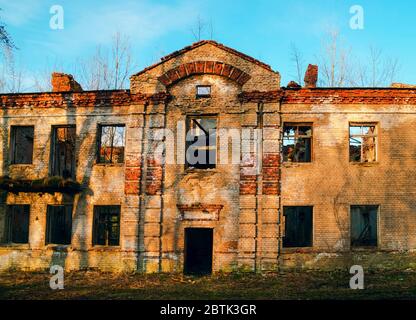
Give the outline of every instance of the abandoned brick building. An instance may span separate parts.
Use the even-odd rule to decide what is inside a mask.
[[[343,268],[356,264],[371,267],[416,267],[416,199],[416,186],[411,182],[416,166],[416,89],[404,86],[385,88],[316,88],[318,69],[314,66],[308,67],[303,88],[292,81],[287,87],[281,87],[279,74],[260,61],[213,41],[201,41],[165,57],[159,62],[131,76],[131,90],[84,91],[70,75],[55,73],[52,77],[53,92],[1,94],[0,270],[14,269],[35,270],[61,264],[67,270],[94,268],[107,271],[180,272],[201,272],[241,270],[256,271],[284,268]],[[220,148],[226,150],[221,160],[238,152],[237,161],[220,161]],[[203,155],[198,161],[189,161],[188,154]]]

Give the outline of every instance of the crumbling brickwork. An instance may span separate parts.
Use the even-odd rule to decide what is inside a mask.
[[[413,251],[416,247],[413,190],[410,180],[415,164],[413,126],[415,120],[416,90],[409,88],[371,89],[334,89],[316,88],[317,68],[312,65],[305,77],[306,88],[293,84],[286,88],[280,86],[280,75],[263,63],[213,41],[202,41],[164,57],[161,62],[131,76],[131,90],[83,91],[70,75],[54,74],[52,81],[54,93],[0,94],[1,127],[0,160],[1,191],[0,220],[0,270],[15,269],[32,270],[45,269],[58,263],[68,270],[91,268],[108,271],[182,272],[192,253],[188,251],[187,229],[209,228],[213,230],[211,258],[212,271],[246,270],[251,271],[274,270],[281,268],[332,268],[349,266],[357,263],[375,267],[414,267]],[[52,167],[56,161],[54,127],[75,125],[75,182],[80,185],[82,191],[70,193],[57,186],[53,191],[15,190],[21,179],[36,184],[43,178],[51,178]],[[351,206],[378,206],[376,225],[367,223],[367,227],[376,228],[377,246],[356,248],[351,243]],[[351,162],[350,125],[360,123],[377,127],[376,162]],[[190,165],[186,154],[189,128],[200,134],[209,126],[215,127],[215,138],[203,147],[215,152],[215,165],[204,168]],[[49,243],[51,223],[48,206],[72,205],[71,239],[69,244]],[[32,163],[14,163],[12,153],[15,147],[12,127],[34,126]],[[306,245],[295,247],[285,245],[293,227],[288,225],[293,219],[284,214],[287,207],[312,208],[311,224],[305,227],[305,215],[296,222],[300,223]],[[24,243],[13,243],[12,232],[24,232],[11,221],[10,206],[30,205],[28,240]],[[197,95],[197,87],[203,85],[210,94],[203,96]],[[103,161],[102,156],[114,155],[121,161]],[[293,142],[284,135],[301,136]],[[109,131],[102,131],[105,126],[113,128]]]

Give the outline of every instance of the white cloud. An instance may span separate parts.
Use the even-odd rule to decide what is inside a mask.
[[[0,16],[3,22],[7,23],[6,24],[18,27],[26,23],[36,16],[41,8],[43,4],[39,1],[23,0],[14,1],[8,0],[0,0],[0,8],[2,9],[0,12]]]
[[[173,32],[187,29],[194,21],[194,19],[197,15],[197,9],[194,3],[190,2],[183,2],[175,5],[159,4],[151,4],[147,2],[129,2],[115,5],[103,5],[98,7],[94,10],[89,9],[82,11],[76,11],[78,16],[72,16],[73,12],[65,9],[65,28],[61,31],[55,31],[51,30],[49,34],[48,46],[52,45],[57,51],[70,49],[74,51],[82,50],[85,46],[100,44],[106,44],[110,42],[115,32],[119,31],[130,38],[132,44],[136,47],[142,46],[169,32]]]

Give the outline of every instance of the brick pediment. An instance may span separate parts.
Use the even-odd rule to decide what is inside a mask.
[[[216,75],[228,78],[236,82],[241,86],[245,84],[251,77],[251,76],[238,68],[229,64],[217,61],[196,61],[194,62],[186,63],[169,70],[163,74],[157,79],[166,86],[171,85],[185,78],[193,75],[210,74]]]

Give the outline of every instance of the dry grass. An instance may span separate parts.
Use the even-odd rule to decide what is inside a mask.
[[[101,273],[93,271],[71,272],[65,275],[65,290],[50,290],[49,285],[50,276],[47,272],[41,273],[32,273],[12,272],[0,275],[0,299],[414,299],[416,295],[416,272],[395,272],[391,271],[367,272],[365,276],[365,290],[349,290],[350,273],[346,272],[295,272],[259,274],[219,274],[208,277],[187,277],[180,274],[121,274]]]

